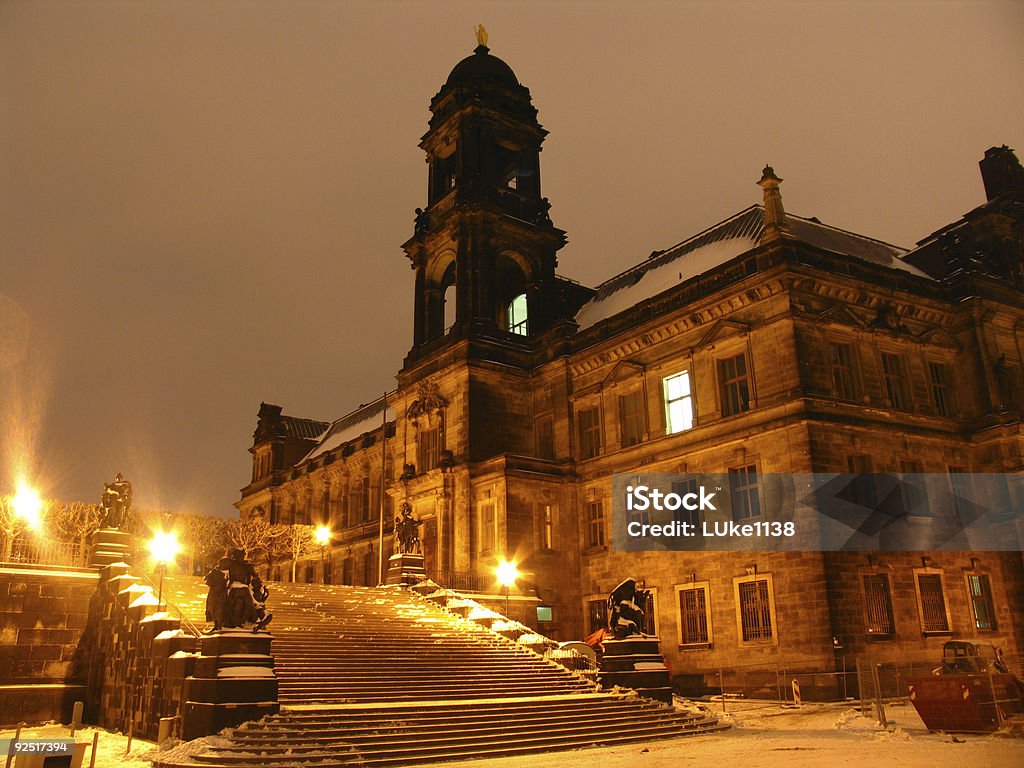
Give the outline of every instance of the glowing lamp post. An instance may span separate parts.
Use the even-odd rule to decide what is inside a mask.
[[[156,534],[150,542],[149,547],[152,558],[157,563],[160,574],[157,611],[162,603],[162,586],[167,564],[175,558],[179,550],[179,545],[176,535],[172,532],[161,532]]]
[[[13,507],[16,514],[23,519],[31,530],[38,531],[42,526],[42,512],[44,504],[38,493],[21,481],[16,494],[12,500]]]
[[[314,536],[320,547],[321,557],[321,582],[326,584],[325,557],[325,548],[332,537],[332,532],[329,527],[322,525],[315,530]]]
[[[509,588],[514,585],[520,574],[514,562],[503,560],[497,567],[495,571],[498,582],[503,587],[505,599],[505,616],[508,617],[509,613]]]

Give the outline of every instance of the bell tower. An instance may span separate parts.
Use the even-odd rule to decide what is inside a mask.
[[[414,234],[403,246],[416,273],[413,345],[406,360],[406,367],[446,346],[466,338],[485,339],[497,344],[527,344],[566,313],[555,273],[556,253],[566,242],[565,233],[551,224],[548,201],[542,197],[539,156],[546,132],[538,122],[529,92],[506,63],[489,52],[484,31],[480,27],[475,51],[456,65],[430,105],[432,118],[419,146],[424,150],[428,167],[427,208],[417,209]]]

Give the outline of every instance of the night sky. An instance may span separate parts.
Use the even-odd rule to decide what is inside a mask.
[[[786,210],[907,247],[985,200],[977,164],[987,147],[1006,143],[1024,154],[1024,2],[451,2],[34,2],[0,1],[0,493],[10,492],[20,472],[50,497],[94,501],[118,470],[134,483],[136,506],[227,515],[250,475],[249,448],[260,401],[280,404],[292,415],[329,421],[390,389],[412,337],[413,273],[399,245],[411,235],[414,208],[426,204],[426,164],[417,143],[427,127],[429,102],[456,63],[475,47],[474,24],[486,24],[491,52],[507,61],[530,90],[548,136],[542,156],[542,181],[555,225],[569,232],[558,272],[591,286],[762,199],[756,183],[766,162],[780,174]]]

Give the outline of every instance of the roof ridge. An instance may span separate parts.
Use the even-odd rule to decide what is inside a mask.
[[[901,251],[905,254],[911,252],[908,248],[875,238],[829,224],[823,222],[815,217],[806,217],[786,211],[786,217],[798,219],[808,224],[842,233],[863,240],[872,242]],[[759,205],[754,207],[762,207]]]
[[[646,259],[601,282],[594,289],[599,292],[604,286],[641,268],[645,271],[653,266],[657,265],[661,259],[674,251],[678,250],[719,228],[724,226],[747,214],[753,209],[761,208],[759,204],[754,204],[742,210],[671,246],[662,250],[656,257]]]

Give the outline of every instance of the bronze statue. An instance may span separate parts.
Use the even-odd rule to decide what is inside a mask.
[[[221,559],[218,565],[207,574],[205,582],[209,587],[206,610],[207,620],[213,623],[213,631],[251,626],[254,633],[266,627],[273,616],[264,607],[270,592],[260,579],[251,563],[244,558],[244,551],[233,548],[228,556]]]
[[[130,482],[124,479],[122,473],[117,473],[113,483],[104,483],[104,490],[100,500],[101,513],[100,528],[106,528],[120,529],[125,526],[132,500],[132,487]]]
[[[395,517],[395,536],[398,552],[404,554],[417,553],[420,549],[420,539],[417,531],[422,522],[413,517],[411,505],[407,502],[403,502],[400,508],[401,517]]]
[[[645,635],[646,619],[643,607],[647,602],[650,595],[649,591],[638,588],[635,579],[630,578],[623,581],[613,590],[608,599],[608,629],[616,639],[622,639],[634,635]]]

